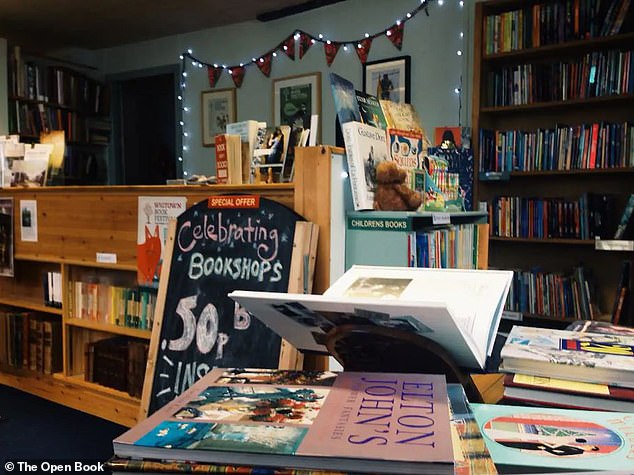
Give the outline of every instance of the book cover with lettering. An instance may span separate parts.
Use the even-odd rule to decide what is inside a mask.
[[[634,457],[633,439],[634,423],[634,414],[630,413],[591,411],[533,407],[483,404],[470,404],[493,460],[501,471],[528,471],[532,473],[537,469],[552,468],[558,471],[613,470],[631,470]]]
[[[537,376],[544,376],[634,388],[634,336],[592,333],[579,331],[557,330],[533,327],[513,326],[501,351],[502,364],[499,366],[501,371],[512,373],[521,373]]]
[[[239,370],[215,368],[177,398],[112,442],[116,457],[127,457],[214,463],[378,473],[434,474],[453,473],[454,462],[446,381],[443,375],[347,372],[337,373],[255,369]]]
[[[342,125],[342,129],[345,145],[349,177],[355,210],[372,210],[374,206],[374,193],[376,186],[376,167],[379,162],[387,160],[388,154],[386,132],[382,129],[355,121],[351,121]]]

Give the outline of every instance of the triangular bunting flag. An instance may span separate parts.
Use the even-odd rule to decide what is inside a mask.
[[[312,45],[313,43],[313,39],[311,36],[304,33],[300,33],[299,46],[299,58],[302,59],[305,54]]]
[[[208,66],[207,69],[210,87],[213,88],[215,87],[220,76],[222,72],[222,68],[218,67]]]
[[[393,26],[387,30],[386,35],[395,46],[401,51],[403,41],[404,27],[404,23],[400,23]]]
[[[295,42],[294,35],[290,35],[282,44],[281,42],[281,48],[291,60],[295,60]]]
[[[230,73],[232,77],[234,83],[237,88],[241,87],[245,73],[245,67],[241,66],[235,66],[230,68]]]
[[[272,53],[270,52],[256,60],[256,63],[261,72],[267,77],[269,77],[271,72],[272,60]]]
[[[336,56],[341,44],[339,43],[332,42],[328,42],[324,44],[324,49],[326,57],[327,65],[330,67]]]
[[[364,64],[366,63],[369,53],[372,42],[371,38],[367,38],[358,42],[358,43],[355,49],[359,58],[361,63]]]

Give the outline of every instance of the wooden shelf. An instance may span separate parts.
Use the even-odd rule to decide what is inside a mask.
[[[116,389],[101,385],[97,383],[86,381],[83,374],[69,376],[65,376],[61,373],[54,373],[53,378],[75,385],[90,389],[94,391],[125,400],[135,404],[140,404],[140,399],[132,396],[125,392]]]
[[[67,258],[63,256],[58,256],[34,254],[27,254],[15,253],[14,259],[19,260],[39,262],[43,262],[74,265],[94,268],[122,270],[129,271],[137,271],[137,267],[135,264],[121,263],[114,264],[91,261],[81,259]]]
[[[583,40],[578,40],[546,45],[534,48],[527,48],[500,53],[487,55],[483,55],[482,60],[483,63],[492,63],[512,61],[532,60],[563,56],[572,54],[579,55],[599,49],[616,48],[623,46],[630,47],[634,42],[634,33],[626,33],[612,36],[599,37]]]
[[[527,104],[523,104],[503,106],[485,106],[480,108],[480,115],[486,114],[488,115],[497,114],[517,114],[529,111],[541,111],[550,110],[569,109],[585,107],[604,107],[617,103],[630,102],[634,103],[634,94],[616,95],[592,97],[580,99],[569,99],[565,101],[538,102]]]
[[[490,241],[507,242],[527,243],[536,244],[563,244],[586,245],[590,245],[594,246],[595,242],[594,240],[571,239],[557,238],[547,238],[543,239],[535,238],[502,237],[498,236],[490,236]]]
[[[66,325],[74,327],[84,328],[86,329],[106,332],[121,335],[130,336],[149,340],[151,335],[151,330],[146,330],[96,322],[89,320],[72,318],[65,320]]]
[[[0,297],[0,304],[5,305],[22,308],[39,312],[58,315],[62,315],[62,310],[63,309],[44,305],[40,300],[30,299],[20,296],[15,296],[4,294]]]

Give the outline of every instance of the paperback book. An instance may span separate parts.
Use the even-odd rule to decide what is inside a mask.
[[[250,313],[299,350],[328,353],[326,345],[327,334],[336,327],[345,324],[355,324],[394,328],[431,339],[447,350],[461,367],[483,369],[492,351],[503,308],[512,278],[512,271],[411,268],[354,265],[322,295],[246,291],[236,290],[228,295]],[[460,298],[456,298],[456,292],[460,292]]]
[[[533,473],[542,469],[554,469],[558,471],[611,470],[631,470],[634,453],[631,434],[634,427],[634,414],[628,413],[572,410],[562,409],[480,404],[471,404],[474,415],[495,464],[504,471],[529,471]]]
[[[519,326],[514,325],[500,353],[502,361],[499,369],[504,372],[516,373],[576,380],[580,381],[634,388],[634,337],[625,335],[592,333]]]
[[[199,463],[209,463],[392,474],[454,474],[454,456],[450,432],[450,421],[446,383],[443,375],[356,372],[328,373],[274,370],[232,370],[216,368],[203,377],[185,392],[112,442],[116,457],[146,458],[165,461],[186,460]]]

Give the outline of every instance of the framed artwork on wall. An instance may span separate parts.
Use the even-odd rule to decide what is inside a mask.
[[[306,129],[311,128],[311,115],[321,116],[321,72],[315,72],[309,74],[276,79],[273,82],[273,125],[279,125],[300,126]],[[317,135],[320,136],[320,127],[318,127]]]
[[[399,103],[410,103],[410,64],[411,60],[410,56],[403,56],[370,62],[366,62],[363,67],[363,82],[364,92],[374,95],[380,99],[389,100]]]
[[[225,133],[227,123],[231,123],[236,121],[236,89],[234,88],[216,90],[204,91],[201,94],[202,130],[201,134],[204,147],[215,146],[215,136],[219,134]]]

